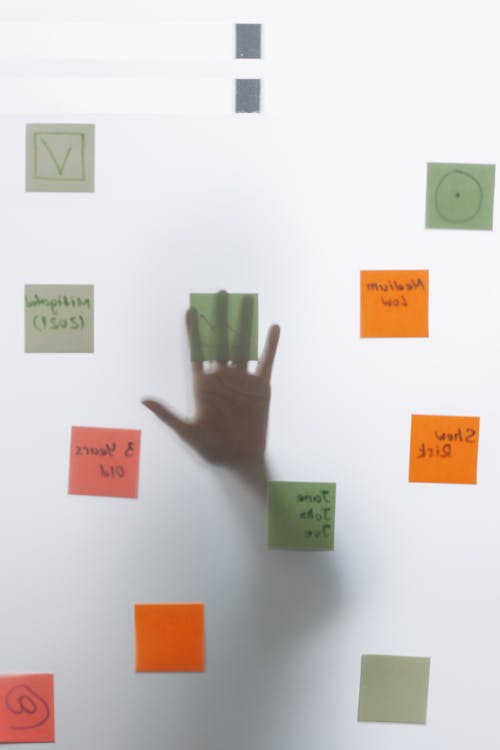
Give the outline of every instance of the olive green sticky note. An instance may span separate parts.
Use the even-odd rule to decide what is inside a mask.
[[[334,483],[270,481],[268,485],[267,502],[267,541],[270,548],[324,550],[334,550],[334,528],[336,487]]]
[[[94,192],[94,125],[88,124],[27,124],[26,129],[26,192]]]
[[[25,285],[25,352],[94,352],[94,297],[92,285],[55,284],[51,285]]]
[[[211,360],[224,361],[241,361],[256,360],[258,356],[258,294],[247,294],[219,292],[215,294],[190,294],[189,332],[190,336],[191,357],[193,361]]]
[[[493,225],[493,210],[495,165],[436,163],[428,163],[427,171],[426,228],[437,228],[491,230]]]
[[[358,721],[388,722],[426,724],[430,667],[430,659],[423,657],[389,656],[382,655],[362,655],[358,715]]]

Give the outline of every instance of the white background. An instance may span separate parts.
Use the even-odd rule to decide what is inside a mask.
[[[424,230],[426,162],[500,163],[498,19],[495,2],[308,2],[199,2],[3,0],[0,33],[0,172],[3,323],[0,533],[0,673],[54,672],[57,746],[66,750],[168,748],[172,750],[397,750],[492,747],[498,742],[499,603],[498,486],[499,364],[498,211],[492,232]],[[265,550],[265,505],[227,472],[203,464],[139,403],[144,395],[158,395],[186,415],[191,409],[188,355],[182,320],[190,293],[220,290],[259,293],[261,342],[270,322],[283,325],[274,374],[269,446],[272,479],[337,482],[336,550],[330,554]],[[206,672],[202,674],[134,674],[134,602],[204,601],[206,606]],[[72,424],[142,429],[139,499],[129,500],[67,496],[69,441]],[[23,354],[23,292],[25,283],[95,284],[95,355]],[[90,122],[96,125],[96,194],[24,193],[26,122]],[[360,340],[359,335],[359,270],[430,269],[430,339]],[[427,726],[356,723],[361,653],[432,657]],[[410,417],[412,413],[480,416],[478,486],[408,484]],[[233,61],[233,25],[237,22],[263,23],[263,61]],[[239,75],[263,79],[263,114],[233,115],[233,79]]]

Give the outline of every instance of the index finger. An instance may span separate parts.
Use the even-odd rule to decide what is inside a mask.
[[[263,377],[268,380],[270,380],[273,365],[279,340],[280,336],[280,326],[274,323],[269,329],[263,351],[257,365],[256,372],[255,374]]]
[[[203,357],[201,339],[199,330],[198,315],[198,311],[193,307],[192,307],[186,311],[185,321],[190,345],[191,358],[193,371],[198,372],[203,369]]]

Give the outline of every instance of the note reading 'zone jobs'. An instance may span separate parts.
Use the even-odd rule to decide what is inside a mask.
[[[336,485],[332,483],[312,483],[268,481],[267,514],[268,548],[287,549],[334,550],[334,530]]]

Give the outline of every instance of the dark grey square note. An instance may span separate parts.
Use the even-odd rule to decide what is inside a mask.
[[[256,59],[261,57],[261,24],[236,24],[236,58]]]
[[[256,113],[260,112],[260,95],[261,83],[260,79],[236,79],[236,113]]]

